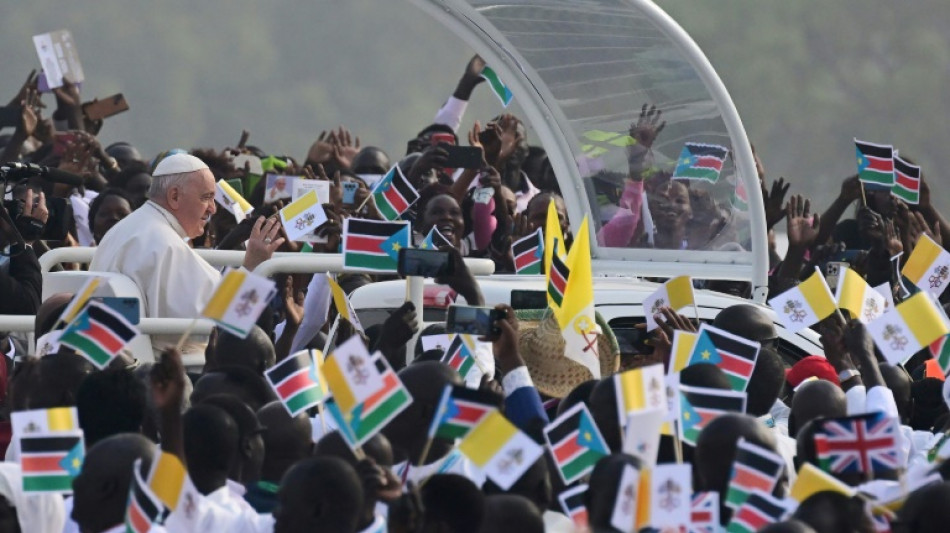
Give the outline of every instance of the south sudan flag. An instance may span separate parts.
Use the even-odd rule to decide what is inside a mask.
[[[383,272],[396,272],[398,264],[398,253],[399,249],[410,246],[410,230],[408,222],[383,222],[370,220],[349,218],[344,221],[343,243],[342,247],[343,251],[344,269],[350,271]]]

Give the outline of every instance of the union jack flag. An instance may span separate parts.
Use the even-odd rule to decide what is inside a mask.
[[[881,473],[897,470],[900,466],[898,447],[898,421],[880,412],[875,412],[853,416],[823,420],[815,436],[815,446],[820,465],[826,471],[834,474],[847,473]]]
[[[710,491],[694,493],[691,502],[691,525],[689,529],[689,533],[717,533],[720,531],[719,514],[719,492]]]

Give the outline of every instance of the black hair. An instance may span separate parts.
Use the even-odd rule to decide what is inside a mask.
[[[133,201],[125,190],[120,188],[110,187],[101,192],[94,198],[90,204],[88,213],[87,224],[90,232],[94,232],[95,218],[106,198],[110,196],[115,196],[124,199],[129,205],[131,211],[135,209]]]
[[[255,411],[267,403],[275,399],[274,394],[262,376],[245,367],[229,365],[225,365],[215,368],[212,372],[205,374],[195,382],[195,389],[191,398],[192,403],[203,401],[203,394],[198,387],[203,377],[215,374],[223,375],[224,379],[240,389],[246,394],[245,399],[251,409]]]
[[[227,394],[216,394],[203,399],[200,403],[202,405],[213,405],[223,410],[234,419],[237,425],[241,442],[260,432],[262,428],[254,411],[245,403],[235,396]]]
[[[421,494],[428,521],[444,524],[451,531],[455,533],[478,533],[483,517],[485,503],[483,494],[473,482],[462,476],[454,474],[438,474],[433,476],[421,487]]]
[[[781,358],[774,350],[762,347],[760,351],[746,389],[747,395],[746,413],[758,417],[768,414],[781,393],[785,380],[785,368]]]
[[[83,430],[86,446],[90,446],[103,439],[112,435],[125,432],[136,433],[140,431],[144,419],[147,402],[145,385],[129,370],[124,368],[108,368],[87,375],[80,384],[76,396],[76,403],[80,425]]]
[[[150,174],[148,164],[142,161],[132,160],[127,162],[122,170],[115,174],[111,181],[110,186],[125,189],[132,177],[141,174]]]
[[[208,403],[194,406],[184,413],[182,420],[184,453],[190,471],[228,473],[238,454],[240,433],[238,424],[227,411],[216,405]]]

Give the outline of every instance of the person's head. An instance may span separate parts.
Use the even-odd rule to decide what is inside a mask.
[[[538,146],[529,146],[528,152],[528,156],[522,164],[521,169],[528,177],[532,184],[540,190],[547,192],[560,192],[556,177],[547,154],[543,148]]]
[[[934,377],[926,377],[912,383],[912,394],[914,401],[913,417],[910,425],[916,430],[936,431],[940,429],[938,424],[940,420],[946,418],[948,411],[948,405],[944,402],[942,390],[943,381]]]
[[[761,343],[763,347],[775,348],[775,342],[779,338],[773,322],[768,313],[760,307],[752,304],[738,304],[726,308],[719,312],[713,322],[714,326],[744,338]]]
[[[909,424],[913,416],[914,408],[914,399],[912,395],[912,380],[910,375],[902,366],[885,364],[880,364],[880,371],[887,387],[893,394],[894,398],[900,418],[902,424]]]
[[[875,530],[864,510],[864,504],[862,500],[856,497],[852,498],[838,492],[828,491],[820,491],[805,499],[798,507],[793,514],[793,518],[806,524],[812,528],[818,533],[836,533],[840,532],[871,533]]]
[[[618,531],[611,525],[613,512],[616,503],[619,498],[630,496],[620,493],[620,487],[624,471],[627,467],[631,467],[639,471],[643,466],[637,458],[621,453],[615,453],[601,459],[595,466],[590,476],[588,490],[585,496],[585,502],[588,512],[589,525],[593,531]],[[635,501],[639,494],[634,494],[632,500]]]
[[[198,403],[210,396],[220,394],[226,394],[235,396],[248,405],[251,409],[256,410],[267,403],[276,399],[273,392],[267,384],[266,380],[260,375],[245,367],[221,366],[211,372],[205,373],[195,382],[193,391],[190,398],[192,404]]]
[[[361,446],[366,456],[366,460],[358,461],[354,451],[338,431],[333,431],[324,435],[313,447],[313,457],[333,457],[338,458],[346,462],[355,469],[362,479],[366,480],[367,472],[371,469],[391,468],[393,462],[391,446],[383,434],[376,434]],[[364,527],[373,522],[378,502],[376,496],[364,493],[363,509],[360,516],[359,525]]]
[[[743,414],[724,414],[714,419],[701,431],[695,448],[693,465],[694,471],[694,491],[716,491],[723,495],[727,492],[739,438],[777,453],[776,437],[771,430],[754,418]],[[720,520],[722,524],[728,523],[731,513],[723,499],[720,503]],[[784,496],[784,485],[780,482],[777,496]]]
[[[758,417],[766,415],[779,397],[783,388],[785,380],[785,369],[781,357],[772,349],[763,347],[760,350],[746,389],[747,397],[746,413]]]
[[[653,220],[655,224],[658,237],[664,236],[669,237],[683,237],[686,226],[693,216],[690,200],[689,190],[686,185],[676,180],[669,180],[653,189],[648,195],[648,203]]]
[[[463,383],[458,373],[447,365],[435,361],[413,364],[399,371],[398,376],[413,399],[413,403],[383,428],[383,433],[391,443],[395,455],[399,461],[409,457],[414,463],[420,455],[426,441],[427,428],[436,412],[445,384],[459,385]],[[438,459],[438,455],[429,454],[432,459]]]
[[[458,145],[458,138],[452,128],[444,124],[433,123],[427,126],[417,134],[417,136],[408,142],[406,154],[418,153],[422,152],[436,141],[443,142],[454,145]]]
[[[366,146],[361,149],[352,160],[350,170],[357,174],[385,174],[392,165],[388,156],[382,149],[372,146]]]
[[[52,330],[58,321],[60,316],[74,295],[71,293],[55,293],[46,298],[41,304],[36,314],[34,321],[34,333],[37,339]]]
[[[91,446],[100,440],[118,433],[136,433],[141,430],[146,408],[146,393],[144,384],[136,378],[132,371],[122,368],[106,368],[105,370],[93,372],[84,378],[78,388],[76,402],[80,426],[83,430],[86,447]]]
[[[792,389],[797,387],[808,378],[814,377],[828,381],[836,385],[840,384],[837,372],[828,360],[824,356],[818,355],[812,355],[803,358],[795,363],[792,367],[786,370],[786,385]]]
[[[277,496],[277,503],[273,510],[274,524],[274,533],[294,533],[304,531],[319,533],[350,533],[355,531],[363,506],[363,488],[355,470],[347,463],[335,457],[306,458],[290,468],[281,481]]]
[[[182,227],[187,237],[196,238],[204,233],[205,226],[216,211],[215,196],[216,185],[214,175],[205,163],[194,156],[179,153],[167,157],[158,163],[152,175],[153,180],[147,197],[172,213]]]
[[[425,515],[421,531],[425,533],[445,532],[450,533],[478,533],[484,516],[485,498],[483,494],[473,482],[462,476],[455,474],[435,474],[420,489]]]
[[[550,202],[553,198],[555,205],[555,209],[557,213],[562,234],[566,237],[570,231],[568,218],[566,209],[566,205],[562,197],[556,193],[542,192],[531,198],[525,210],[526,214],[528,227],[531,232],[535,231],[539,228],[544,229],[546,225],[547,213]]]
[[[479,532],[484,533],[543,533],[545,529],[541,512],[526,498],[512,494],[497,494],[485,497],[485,512]]]
[[[277,483],[288,469],[296,462],[306,457],[310,456],[313,445],[311,441],[311,422],[304,412],[292,418],[281,402],[276,401],[267,404],[257,411],[258,423],[265,428],[263,436],[265,454],[261,470],[261,480]]]
[[[597,384],[598,380],[591,379],[578,385],[572,390],[558,403],[557,414],[562,414],[575,405],[579,403],[589,404],[589,399],[594,388]]]
[[[840,417],[847,416],[847,403],[845,395],[841,388],[831,382],[823,380],[812,380],[801,385],[792,399],[789,418],[789,436],[796,437],[799,429],[812,420],[824,417]]]
[[[133,465],[136,460],[142,459],[142,475],[146,474],[151,464],[155,445],[142,435],[126,433],[112,436],[100,441],[87,450],[79,475],[72,481],[74,490],[72,518],[78,525],[81,531],[100,532],[123,523],[126,511]]]
[[[723,370],[714,364],[706,363],[696,363],[688,366],[683,369],[680,374],[680,383],[687,386],[726,390],[731,390],[732,386],[728,377]]]
[[[259,480],[265,452],[264,442],[262,434],[267,430],[259,422],[254,410],[237,397],[225,394],[211,396],[202,400],[201,404],[217,406],[229,414],[237,424],[239,436],[237,458],[232,463],[229,478],[241,483],[250,483]]]
[[[617,393],[613,378],[607,377],[596,384],[591,392],[588,403],[588,407],[610,450],[618,452],[622,449],[621,430],[617,413]]]
[[[239,430],[236,422],[225,410],[217,406],[208,404],[199,404],[186,411],[182,420],[185,459],[189,473],[198,491],[206,495],[225,485],[232,467],[237,460],[239,441]]]
[[[262,376],[265,370],[273,366],[276,360],[276,354],[274,346],[270,338],[265,331],[255,324],[252,328],[247,337],[243,339],[223,329],[218,329],[214,350],[214,355],[211,361],[206,362],[205,371],[212,371],[223,366],[248,368],[256,374]]]
[[[435,226],[457,249],[463,236],[465,225],[462,209],[458,202],[449,192],[448,188],[442,185],[430,185],[422,190],[420,194],[419,207],[420,220],[419,233],[425,236]]]
[[[41,357],[37,363],[37,381],[32,389],[28,392],[30,409],[36,409],[75,405],[79,386],[86,376],[95,370],[91,363],[83,357],[74,353],[60,352]]]
[[[121,169],[124,169],[132,163],[139,163],[144,164],[140,153],[134,146],[127,142],[123,141],[118,141],[105,148],[105,153],[115,159]]]
[[[950,482],[943,482],[924,486],[911,493],[898,513],[897,521],[892,522],[893,531],[920,533],[940,533],[945,532],[950,521],[950,506],[943,504],[950,500]]]
[[[100,242],[108,230],[131,213],[134,208],[131,199],[127,193],[121,189],[109,188],[101,192],[90,204],[88,216],[88,225],[96,242]]]

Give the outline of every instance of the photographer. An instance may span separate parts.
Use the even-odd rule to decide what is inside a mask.
[[[41,269],[31,244],[41,236],[49,215],[44,192],[17,185],[14,189],[12,202],[5,202],[3,207],[14,222],[16,228],[10,227],[6,217],[0,218],[0,250],[4,251],[0,258],[0,314],[27,315],[35,314],[41,302],[42,280]]]

